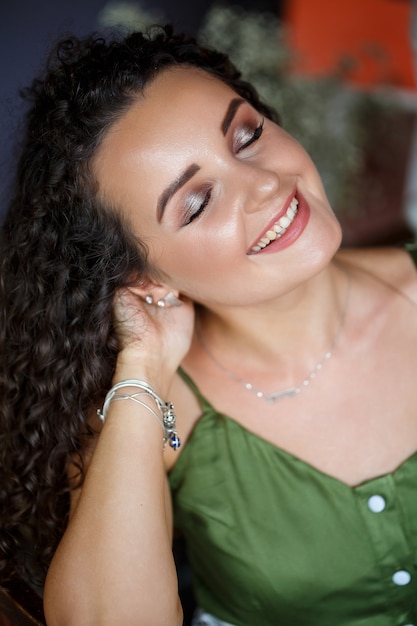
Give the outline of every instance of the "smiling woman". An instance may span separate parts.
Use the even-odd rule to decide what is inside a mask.
[[[100,38],[64,41],[52,55],[46,72],[27,92],[32,101],[13,199],[2,230],[0,289],[0,565],[3,578],[39,573],[48,626],[182,624],[172,546],[174,525],[185,537],[198,607],[193,624],[245,626],[309,625],[387,626],[417,623],[417,495],[417,431],[414,342],[417,337],[417,280],[411,257],[403,250],[340,250],[341,231],[310,155],[278,123],[278,118],[225,57],[165,28],[108,42]]]
[[[157,268],[168,289],[173,289],[209,308],[224,304],[236,306],[254,304],[263,294],[269,299],[290,291],[310,275],[316,274],[332,257],[340,244],[340,228],[330,207],[316,168],[302,147],[278,125],[264,116],[248,102],[236,97],[235,91],[221,80],[199,69],[173,67],[164,70],[146,89],[146,98],[135,103],[104,138],[94,157],[92,166],[98,185],[98,196],[122,215],[134,233],[148,246],[150,263]],[[274,255],[260,267],[260,259],[277,251],[285,252],[285,259]],[[287,215],[291,202],[298,203],[292,219]],[[274,241],[265,235],[275,228],[278,232]],[[283,262],[289,264],[286,273],[277,272]],[[315,243],[319,237],[322,243],[318,249]],[[217,280],[221,271],[222,283]],[[242,290],[243,282],[249,288]]]

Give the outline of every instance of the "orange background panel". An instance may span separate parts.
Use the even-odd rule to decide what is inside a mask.
[[[412,0],[286,0],[285,20],[289,28],[289,44],[296,56],[292,68],[295,72],[312,75],[322,75],[336,72],[344,58],[354,62],[347,75],[347,79],[359,85],[369,87],[379,84],[389,84],[402,88],[415,90],[417,86],[416,76],[417,70],[414,64],[411,35]]]

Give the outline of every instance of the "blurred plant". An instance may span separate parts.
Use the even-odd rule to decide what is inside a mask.
[[[254,84],[263,98],[279,111],[284,128],[297,139],[309,153],[319,170],[332,206],[338,214],[357,215],[361,191],[355,183],[363,168],[365,156],[365,145],[369,140],[367,133],[367,119],[390,107],[371,94],[350,88],[341,80],[351,67],[349,59],[344,59],[337,74],[323,78],[312,78],[297,76],[290,69],[292,57],[286,42],[286,28],[273,13],[249,11],[236,6],[215,4],[208,10],[198,35],[199,39],[208,45],[226,52],[242,72],[243,77]],[[120,2],[116,0],[108,3],[100,14],[101,25],[131,30],[164,21],[162,13],[144,10],[138,2]],[[374,180],[372,184],[381,185],[381,196],[383,183]]]
[[[127,31],[142,30],[150,25],[164,22],[164,18],[163,14],[160,10],[156,9],[149,10],[142,8],[139,2],[132,2],[115,0],[107,3],[100,12],[98,16],[98,20],[99,24],[105,27],[120,27]]]
[[[340,76],[336,75],[325,78],[309,78],[296,76],[290,72],[291,54],[285,42],[286,35],[285,28],[274,14],[249,12],[237,7],[214,5],[206,16],[200,35],[208,44],[226,51],[242,72],[244,77],[254,84],[264,99],[279,111],[284,128],[297,139],[309,153],[319,170],[324,182],[328,196],[336,211],[344,213],[354,200],[355,191],[350,183],[361,167],[362,159],[363,132],[361,108],[365,95],[357,93],[343,85]]]

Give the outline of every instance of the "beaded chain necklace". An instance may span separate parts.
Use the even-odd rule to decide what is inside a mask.
[[[258,398],[263,399],[272,404],[285,397],[292,397],[296,396],[304,390],[316,377],[318,373],[322,370],[324,365],[332,356],[344,327],[350,296],[350,285],[351,283],[349,274],[346,272],[348,281],[347,284],[345,302],[339,326],[328,349],[310,372],[306,376],[299,385],[276,391],[268,394],[255,387],[252,383],[240,377],[220,363],[210,350],[207,345],[202,335],[200,325],[196,323],[196,336],[201,346],[209,358],[216,366],[220,370],[231,379],[239,383],[246,389],[254,393]]]

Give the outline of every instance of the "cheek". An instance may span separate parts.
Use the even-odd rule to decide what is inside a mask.
[[[217,273],[220,267],[230,266],[231,259],[234,255],[229,240],[222,240],[219,238],[206,236],[194,238],[191,244],[185,244],[178,246],[165,246],[161,254],[156,254],[154,258],[159,259],[159,264],[165,272],[172,274],[176,273],[179,276],[204,277],[211,274],[211,268],[216,267]]]
[[[236,221],[228,208],[226,198],[208,210],[205,216],[186,227],[179,236],[174,235],[166,238],[162,246],[163,251],[161,258],[167,266],[181,267],[191,272],[195,271],[194,266],[205,268],[210,264],[230,263],[232,257],[237,257],[240,250],[240,256],[246,256],[246,243]]]
[[[150,251],[150,257],[170,285],[186,295],[198,300],[205,294],[218,289],[220,277],[227,283],[227,275],[233,276],[238,270],[238,260],[245,256],[242,243],[239,249],[234,244],[235,238],[230,236],[228,229],[223,224],[222,233],[212,229],[208,232],[203,232],[186,238],[182,238],[181,242],[167,241],[157,248],[153,247]]]
[[[305,175],[310,171],[317,175],[316,168],[308,153],[299,142],[281,128],[277,126],[274,140],[273,149],[271,153],[271,159],[275,154],[275,160],[281,173],[287,172],[293,175]]]

